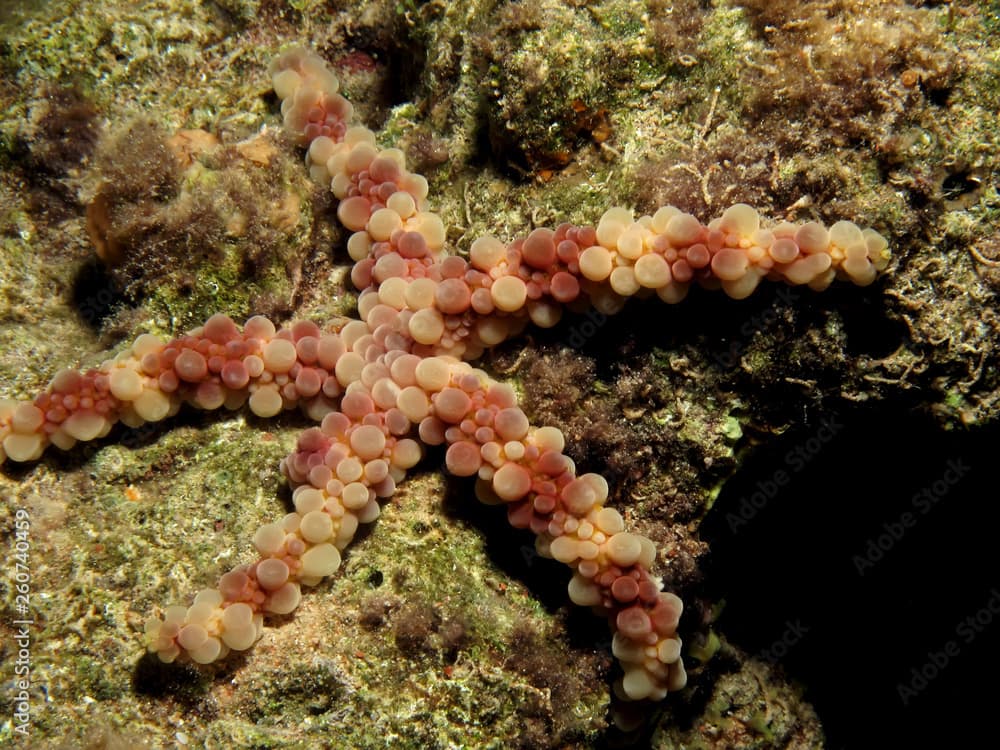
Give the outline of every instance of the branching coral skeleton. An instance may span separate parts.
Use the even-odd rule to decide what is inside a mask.
[[[78,442],[100,439],[119,421],[132,427],[170,417],[186,402],[202,409],[249,407],[260,418],[298,406],[320,425],[304,432],[281,468],[293,487],[294,512],[261,527],[252,539],[260,559],[224,574],[216,586],[199,592],[190,606],[172,606],[146,622],[147,647],[166,663],[182,657],[205,664],[250,647],[261,637],[266,614],[289,614],[299,605],[302,586],[313,586],[337,571],[359,524],[372,522],[427,445],[447,445],[446,466],[453,475],[477,477],[476,494],[482,502],[506,505],[511,525],[534,531],[538,551],[571,567],[570,599],[608,619],[623,676],[615,688],[622,699],[661,699],[686,683],[677,628],[683,605],[652,573],[658,553],[650,539],[626,531],[621,513],[607,506],[609,484],[597,473],[578,474],[558,428],[531,426],[510,388],[467,363],[532,324],[555,326],[564,307],[615,313],[629,297],[656,294],[667,303],[679,302],[693,282],[744,299],[765,278],[822,290],[837,278],[869,285],[890,261],[884,238],[849,222],[762,225],[756,210],[738,203],[707,225],[669,206],[637,219],[623,207],[607,210],[596,227],[564,225],[538,229],[508,244],[487,236],[473,242],[468,259],[445,252],[445,227],[427,207],[427,181],[407,170],[400,150],[378,148],[371,130],[350,124],[352,108],[321,59],[305,49],[293,49],[278,57],[271,71],[287,131],[307,150],[312,177],[329,184],[338,200],[338,218],[353,233],[346,247],[355,263],[351,279],[360,290],[358,318],[334,333],[306,320],[278,329],[264,317],[252,317],[241,329],[223,314],[169,343],[144,334],[117,356],[86,372],[63,370],[34,400],[0,404],[0,460],[35,461],[49,444],[68,451]]]

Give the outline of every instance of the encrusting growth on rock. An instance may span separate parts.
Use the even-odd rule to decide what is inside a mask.
[[[446,466],[455,476],[477,476],[476,494],[483,502],[506,505],[511,525],[535,532],[538,551],[573,568],[569,598],[607,618],[614,633],[613,651],[625,670],[616,692],[625,699],[660,699],[686,682],[677,627],[683,604],[650,572],[658,555],[650,539],[626,531],[620,512],[605,506],[610,488],[599,474],[578,474],[558,428],[531,426],[512,390],[466,362],[521,331],[528,322],[552,327],[566,305],[617,312],[629,296],[655,294],[668,303],[681,300],[693,281],[743,299],[765,278],[822,289],[839,277],[866,286],[890,260],[885,239],[844,220],[827,229],[818,223],[762,225],[756,210],[739,203],[706,225],[670,206],[636,220],[627,209],[612,208],[595,227],[566,225],[535,231],[508,244],[487,236],[473,242],[468,260],[445,253],[444,223],[427,208],[427,181],[407,171],[401,151],[377,148],[372,131],[347,124],[353,107],[337,91],[337,80],[317,55],[298,47],[280,56],[270,70],[288,132],[308,151],[309,169],[339,198],[338,217],[349,230],[360,318],[331,333],[305,320],[278,330],[266,317],[252,317],[241,329],[223,314],[167,344],[148,334],[95,370],[59,372],[47,390],[29,402],[0,404],[0,460],[35,461],[50,443],[64,450],[105,435],[118,420],[130,426],[165,419],[186,402],[203,409],[243,407],[264,418],[298,406],[321,425],[307,430],[281,468],[294,488],[295,512],[259,528],[253,540],[260,559],[223,575],[216,587],[199,592],[191,606],[172,606],[146,623],[147,646],[167,663],[183,656],[204,664],[249,647],[261,636],[265,613],[287,614],[299,606],[301,591],[335,572],[360,523],[372,522],[426,445],[446,445]]]

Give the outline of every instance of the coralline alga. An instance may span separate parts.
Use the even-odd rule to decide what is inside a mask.
[[[280,467],[293,487],[294,512],[259,528],[252,540],[260,559],[229,571],[187,605],[171,606],[145,623],[147,647],[166,663],[182,658],[205,664],[250,648],[261,636],[266,615],[287,615],[299,606],[303,586],[314,586],[337,571],[359,524],[371,522],[427,446],[446,445],[445,467],[456,476],[476,477],[476,494],[482,502],[506,505],[511,525],[535,532],[537,552],[570,566],[569,598],[608,620],[622,674],[614,689],[623,700],[659,700],[686,684],[678,626],[683,604],[654,574],[658,551],[649,539],[627,531],[620,512],[605,505],[610,489],[601,475],[577,472],[557,428],[531,425],[511,389],[468,363],[531,324],[555,326],[564,308],[613,314],[631,297],[656,295],[666,303],[680,302],[693,282],[744,299],[764,278],[821,290],[838,278],[867,286],[887,267],[890,255],[883,237],[848,222],[763,225],[755,209],[738,203],[707,224],[670,206],[636,219],[624,208],[610,208],[595,227],[563,225],[505,243],[489,236],[476,239],[467,258],[446,253],[444,225],[427,207],[427,181],[407,170],[400,150],[378,148],[371,130],[350,124],[352,105],[337,93],[338,81],[318,56],[304,49],[291,49],[275,61],[271,71],[287,131],[307,152],[311,176],[332,186],[341,223],[353,232],[346,246],[355,263],[351,276],[359,290],[359,318],[334,331],[305,320],[279,329],[265,317],[253,317],[241,328],[223,314],[169,343],[145,334],[114,358],[87,372],[64,370],[34,400],[0,404],[0,460],[35,461],[50,443],[63,450],[105,436],[117,421],[131,427],[173,416],[185,402],[204,410],[247,407],[261,418],[299,407],[320,425],[306,431]]]

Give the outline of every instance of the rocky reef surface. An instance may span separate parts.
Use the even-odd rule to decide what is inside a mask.
[[[272,420],[184,411],[173,420],[0,471],[0,538],[9,557],[2,574],[3,690],[18,696],[17,547],[26,517],[30,578],[30,736],[19,735],[13,710],[0,720],[0,738],[32,747],[522,747],[795,748],[871,746],[878,738],[858,734],[859,716],[872,717],[888,738],[937,737],[960,742],[984,714],[990,628],[1000,611],[987,532],[996,516],[981,493],[998,435],[1000,205],[997,190],[1000,28],[996,3],[816,2],[463,2],[273,0],[52,2],[0,2],[0,397],[24,398],[42,389],[61,367],[95,365],[142,332],[177,335],[217,312],[336,323],[354,315],[355,296],[333,198],[310,181],[299,149],[282,135],[267,64],[285,45],[308,43],[328,61],[363,121],[425,176],[457,253],[486,232],[505,238],[564,221],[594,223],[613,204],[648,212],[667,202],[707,219],[742,201],[779,220],[852,220],[883,233],[895,255],[888,273],[866,289],[764,286],[743,302],[698,289],[679,305],[637,300],[615,317],[583,311],[548,331],[530,331],[487,355],[482,367],[515,386],[533,423],[560,427],[576,464],[609,477],[613,504],[663,551],[657,571],[687,602],[681,628],[691,680],[632,733],[616,729],[610,645],[604,625],[569,606],[561,567],[536,556],[531,538],[508,528],[502,512],[476,504],[469,482],[445,478],[433,451],[345,556],[344,567],[250,652],[209,669],[160,664],[143,652],[142,623],[156,604],[183,600],[249,555],[252,531],[291,504],[277,467],[309,420],[294,412]]]

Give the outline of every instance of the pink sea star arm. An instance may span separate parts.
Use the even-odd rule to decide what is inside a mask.
[[[722,290],[737,300],[749,296],[763,278],[822,290],[837,278],[868,286],[888,265],[891,255],[883,236],[843,220],[828,229],[818,222],[766,224],[751,206],[736,203],[707,224],[669,205],[649,216],[634,217],[626,208],[611,208],[595,227],[564,224],[554,229],[540,228],[507,244],[487,236],[473,242],[468,260],[442,253],[446,233],[439,217],[427,209],[427,180],[408,171],[398,149],[379,149],[370,129],[343,125],[310,141],[307,160],[314,177],[328,184],[339,201],[338,218],[352,232],[347,249],[356,262],[351,278],[362,293],[360,312],[365,320],[376,301],[364,297],[377,292],[378,302],[404,312],[408,333],[419,346],[417,353],[447,353],[470,361],[479,357],[484,350],[520,332],[528,321],[547,328],[559,321],[563,306],[591,304],[607,315],[619,311],[628,297],[655,294],[670,304],[683,299],[692,283]]]
[[[598,474],[577,475],[574,462],[563,454],[564,437],[556,427],[533,427],[517,404],[513,390],[465,364],[441,358],[426,358],[420,386],[432,393],[430,413],[420,422],[420,436],[427,444],[447,443],[446,464],[450,472],[461,476],[478,476],[477,495],[484,503],[506,503],[511,525],[535,532],[538,552],[571,566],[574,573],[568,588],[572,601],[608,618],[614,632],[613,651],[626,672],[621,683],[623,697],[662,699],[668,691],[683,688],[686,678],[676,628],[683,608],[679,597],[661,591],[661,582],[649,572],[656,559],[655,545],[645,537],[627,532],[619,512],[606,506],[608,483]]]
[[[37,459],[49,443],[67,451],[76,444],[105,436],[114,424],[120,421],[131,427],[161,420],[176,413],[185,401],[201,409],[238,408],[246,403],[257,416],[268,417],[298,405],[317,421],[330,411],[348,383],[356,362],[352,356],[340,361],[346,349],[342,336],[324,332],[307,320],[279,330],[262,315],[250,319],[242,331],[225,315],[215,315],[200,327],[167,342],[148,334],[140,335],[129,348],[95,368],[84,371],[64,370],[58,373],[48,387],[29,402],[0,401],[0,460],[28,461]]]

